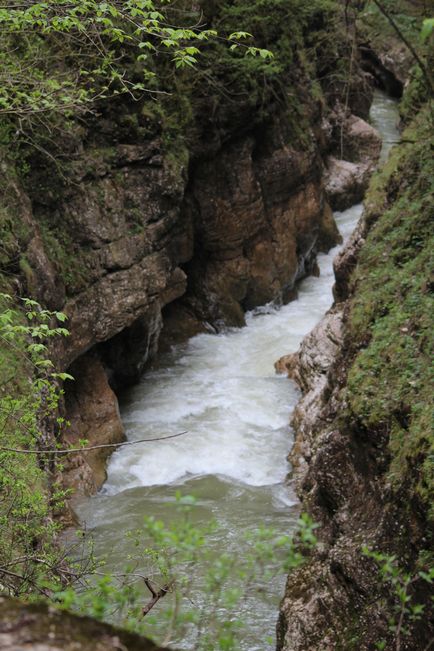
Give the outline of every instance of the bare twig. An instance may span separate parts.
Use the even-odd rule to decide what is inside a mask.
[[[43,454],[41,455],[50,454],[66,454],[91,451],[96,449],[115,448],[149,442],[167,440],[179,437],[188,433],[188,431],[183,431],[175,434],[162,437],[156,437],[148,439],[141,439],[130,441],[126,441],[118,443],[102,444],[86,447],[46,450],[27,450],[4,447],[0,446],[0,451],[5,452],[10,452],[26,454]]]
[[[431,73],[420,57],[415,49],[405,36],[393,18],[384,7],[379,0],[373,0],[374,3],[392,27],[400,39],[410,51],[413,57],[419,66],[428,86],[428,88],[432,95],[434,92],[434,82]]]

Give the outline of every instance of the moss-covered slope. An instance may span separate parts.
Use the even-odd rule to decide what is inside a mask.
[[[358,649],[426,649],[433,637],[430,572],[433,562],[433,391],[433,219],[434,215],[433,154],[434,149],[432,104],[426,103],[404,132],[383,171],[374,178],[367,197],[364,220],[343,255],[337,260],[336,304],[323,323],[302,345],[295,375],[306,395],[295,415],[297,442],[292,456],[303,506],[322,524],[320,548],[305,568],[289,578],[279,626],[279,649]],[[334,360],[320,383],[310,362],[326,345],[328,325],[340,341],[333,340]],[[367,555],[366,547],[381,555],[375,560]]]
[[[434,472],[433,457],[433,372],[434,346],[433,325],[434,305],[433,286],[434,252],[434,151],[432,107],[426,106],[403,135],[403,144],[395,150],[385,170],[375,180],[367,197],[367,223],[372,225],[361,253],[352,281],[354,296],[351,302],[348,327],[355,355],[349,370],[345,398],[349,406],[343,418],[362,431],[378,432],[379,441],[387,439],[390,458],[388,476],[394,489],[405,485],[427,512],[433,505]]]

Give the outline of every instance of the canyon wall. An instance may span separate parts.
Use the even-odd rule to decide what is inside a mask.
[[[76,443],[80,438],[99,444],[121,441],[124,434],[118,415],[115,392],[138,380],[147,362],[156,355],[166,312],[173,336],[199,331],[205,322],[216,328],[244,323],[244,311],[269,301],[289,301],[295,294],[297,281],[308,273],[316,273],[315,254],[334,245],[339,237],[329,205],[344,207],[362,192],[378,152],[378,137],[362,118],[351,114],[352,108],[365,118],[372,93],[366,76],[356,62],[351,85],[327,73],[332,61],[350,47],[343,32],[338,49],[331,33],[317,58],[317,69],[306,65],[304,47],[316,47],[315,36],[327,27],[327,12],[313,11],[306,25],[295,14],[284,21],[279,7],[264,38],[275,47],[281,71],[276,74],[261,66],[231,60],[225,51],[211,81],[192,87],[188,80],[160,103],[146,98],[136,106],[123,99],[101,104],[97,112],[61,134],[52,153],[50,144],[22,150],[23,160],[14,160],[3,152],[2,253],[3,285],[17,295],[29,295],[48,308],[65,312],[70,336],[54,345],[51,353],[59,369],[68,370],[77,380],[65,384],[64,416],[72,424],[63,434],[65,443]],[[104,480],[104,453],[72,456],[64,471],[64,480],[84,492],[94,492]],[[224,84],[232,84],[237,80],[232,96],[226,95]],[[221,19],[218,10],[210,7],[210,20]],[[345,93],[348,111],[340,106]],[[293,37],[288,46],[287,31],[291,28]],[[211,64],[205,55],[203,68]]]
[[[346,247],[335,261],[334,305],[312,332],[303,340],[298,352],[280,359],[276,367],[296,381],[303,393],[294,413],[295,444],[289,458],[301,506],[319,523],[317,548],[302,568],[289,575],[277,627],[277,651],[331,651],[412,650],[430,648],[434,640],[431,579],[433,561],[432,372],[432,294],[433,144],[432,127],[433,101],[410,54],[387,21],[371,18],[359,34],[363,65],[391,95],[401,98],[402,143],[393,149],[382,170],[375,175],[366,194],[364,216]],[[427,9],[421,2],[401,4],[398,10],[407,12],[402,21]],[[432,42],[426,46],[426,62],[433,66]]]
[[[366,199],[364,217],[344,250],[335,261],[335,305],[304,340],[298,352],[281,360],[280,364],[299,385],[303,394],[292,419],[297,438],[290,456],[297,488],[303,507],[320,524],[318,548],[303,568],[289,576],[278,625],[278,649],[284,651],[374,649],[427,649],[433,638],[429,582],[423,578],[432,561],[432,435],[429,358],[431,348],[432,287],[428,260],[432,237],[428,225],[432,218],[432,132],[429,136],[432,104],[428,99],[427,105],[414,107],[419,113],[403,135],[403,144],[394,149],[385,169],[373,180]],[[395,584],[364,551],[364,547],[386,556],[379,564],[391,563],[400,577]],[[404,608],[396,586],[403,586],[408,577]],[[411,607],[422,607],[423,616],[411,617]]]

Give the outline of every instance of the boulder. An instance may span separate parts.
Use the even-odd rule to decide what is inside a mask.
[[[165,650],[146,638],[122,630],[86,617],[81,617],[54,608],[45,603],[38,603],[26,604],[15,599],[0,597],[0,648],[4,651],[139,651],[163,651]]]

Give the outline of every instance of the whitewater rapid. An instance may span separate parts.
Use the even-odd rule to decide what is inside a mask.
[[[289,351],[295,351],[304,336],[313,328],[332,302],[333,260],[337,247],[325,255],[318,255],[320,277],[304,279],[299,289],[299,298],[284,307],[270,305],[247,313],[245,328],[231,329],[221,334],[200,334],[162,358],[158,369],[149,371],[131,392],[122,407],[122,416],[129,440],[166,436],[185,431],[184,435],[176,439],[142,443],[116,451],[110,461],[104,493],[111,494],[138,486],[164,485],[175,482],[182,483],[189,479],[203,475],[214,475],[253,486],[261,486],[283,483],[289,470],[286,458],[291,445],[289,416],[299,396],[294,384],[275,373],[274,360]],[[359,204],[335,216],[343,237],[347,239],[361,213],[363,207]]]

